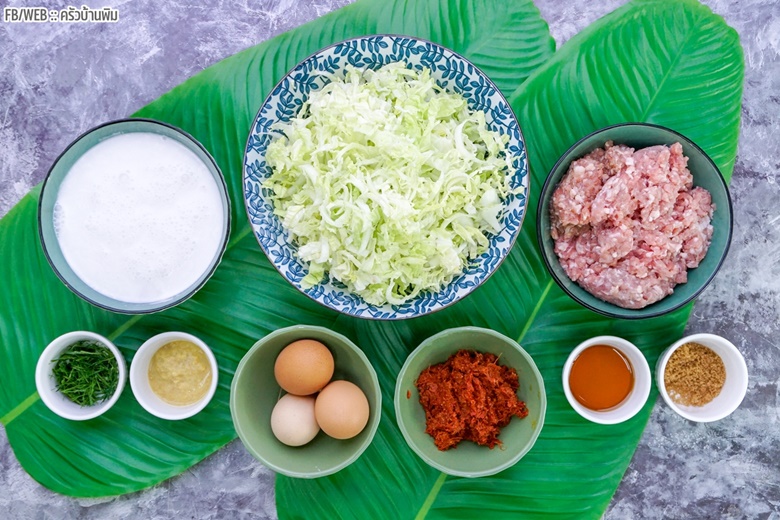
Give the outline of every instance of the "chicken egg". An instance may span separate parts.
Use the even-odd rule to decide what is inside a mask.
[[[289,446],[301,446],[313,440],[320,429],[315,417],[315,398],[310,396],[299,396],[291,394],[285,394],[274,406],[271,416],[271,428],[274,435],[279,441]]]
[[[369,403],[363,391],[353,383],[341,379],[330,383],[318,394],[315,404],[315,418],[321,429],[328,435],[337,439],[349,439],[359,434],[365,427],[369,418]]]
[[[320,390],[327,385],[333,375],[334,369],[334,359],[331,353],[325,345],[319,341],[308,339],[303,339],[291,343],[282,350],[276,359],[274,367],[274,375],[279,385],[289,393],[302,396],[312,394]]]

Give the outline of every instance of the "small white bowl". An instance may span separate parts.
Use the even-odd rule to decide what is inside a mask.
[[[685,337],[674,343],[661,354],[656,365],[656,384],[663,399],[671,409],[684,418],[697,422],[710,422],[720,420],[731,414],[741,403],[746,394],[748,383],[748,375],[746,363],[741,353],[731,342],[724,338],[713,334],[700,333]],[[686,406],[675,403],[670,397],[666,390],[664,382],[664,374],[667,363],[673,352],[682,345],[689,342],[697,343],[709,348],[715,352],[723,361],[726,373],[726,378],[720,394],[708,403],[702,406]]]
[[[51,342],[41,354],[36,367],[35,378],[37,391],[44,404],[54,413],[66,419],[80,421],[92,419],[99,416],[111,408],[118,399],[126,383],[127,377],[126,363],[123,355],[113,343],[101,335],[87,331],[73,331],[60,336]],[[94,340],[104,345],[114,354],[119,370],[119,376],[116,390],[110,398],[100,403],[90,406],[80,406],[61,394],[57,389],[56,381],[52,372],[56,361],[59,357],[68,347],[81,340]]]
[[[141,406],[151,414],[166,420],[179,420],[188,418],[200,412],[211,400],[217,387],[219,373],[217,363],[212,351],[202,340],[190,334],[182,332],[166,332],[154,336],[141,345],[133,358],[130,369],[130,383],[134,396]],[[201,348],[209,360],[212,372],[211,384],[206,394],[198,401],[189,405],[174,405],[166,402],[156,395],[149,384],[148,371],[150,362],[154,354],[165,344],[179,340],[189,341]]]
[[[582,342],[572,351],[563,367],[563,385],[565,394],[569,403],[576,412],[583,417],[595,423],[604,424],[617,424],[625,421],[637,414],[646,403],[650,391],[652,378],[647,360],[641,351],[632,343],[624,339],[613,336],[598,336]],[[608,345],[620,351],[629,361],[633,367],[634,384],[630,393],[621,403],[610,409],[599,411],[592,410],[579,403],[571,392],[569,381],[571,369],[575,359],[587,348],[596,345]]]

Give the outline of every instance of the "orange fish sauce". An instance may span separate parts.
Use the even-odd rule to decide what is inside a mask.
[[[620,404],[630,393],[634,385],[633,367],[628,359],[616,348],[606,345],[594,345],[583,350],[573,362],[569,377],[569,385],[572,393],[578,402],[591,410],[598,411],[610,409]]]

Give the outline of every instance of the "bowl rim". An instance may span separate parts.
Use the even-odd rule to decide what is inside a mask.
[[[633,418],[647,403],[653,382],[653,378],[646,357],[634,343],[624,338],[608,335],[599,335],[583,341],[570,352],[562,368],[562,382],[564,393],[569,404],[580,416],[594,423],[606,425],[620,424]],[[638,367],[635,363],[631,363],[634,370],[634,388],[636,388],[639,373],[646,383],[640,391],[640,403],[631,408],[620,417],[611,419],[603,417],[602,413],[615,411],[626,404],[626,400],[607,410],[598,411],[589,409],[578,402],[571,391],[569,380],[570,373],[574,362],[581,352],[590,347],[600,344],[605,344],[619,350],[625,354],[626,350],[631,352],[641,360]]]
[[[493,475],[513,466],[521,460],[534,446],[544,427],[547,407],[547,397],[544,380],[541,372],[532,357],[518,342],[507,336],[494,330],[482,327],[472,326],[463,326],[443,330],[423,340],[407,357],[398,374],[393,394],[396,422],[407,444],[423,462],[436,469],[449,475],[470,478],[475,478]],[[517,351],[528,363],[539,387],[540,405],[539,417],[537,423],[524,447],[509,459],[493,468],[481,471],[460,471],[454,470],[428,457],[411,438],[408,433],[408,429],[401,412],[401,404],[404,400],[402,379],[407,372],[413,360],[422,355],[427,348],[442,336],[457,334],[462,332],[475,332],[495,337],[503,341]],[[448,356],[453,354],[458,350],[453,350]],[[480,347],[474,350],[483,351]]]
[[[242,357],[235,370],[231,383],[229,403],[229,407],[234,428],[245,450],[271,470],[289,477],[297,478],[312,479],[334,474],[344,469],[356,461],[372,443],[377,432],[382,416],[382,396],[381,387],[374,367],[363,351],[352,341],[346,336],[327,327],[312,325],[298,324],[274,330],[258,339]],[[365,428],[368,432],[364,441],[353,454],[342,462],[330,468],[306,473],[291,471],[272,463],[253,446],[250,447],[244,439],[246,434],[243,427],[237,420],[236,388],[250,357],[260,350],[272,339],[289,333],[316,331],[333,338],[343,343],[358,356],[367,368],[369,376],[374,387],[372,392],[376,398],[376,406],[371,408],[369,418]]]
[[[695,333],[684,337],[673,343],[661,353],[655,367],[655,381],[659,392],[666,404],[676,413],[687,420],[704,423],[718,421],[730,415],[740,406],[747,392],[749,377],[745,358],[736,346],[725,337],[710,333]],[[725,407],[718,413],[709,418],[701,418],[684,410],[672,400],[667,391],[664,382],[664,372],[669,359],[674,352],[683,345],[694,341],[709,348],[708,342],[717,342],[733,355],[739,366],[736,375],[740,381],[739,387],[740,393],[739,399],[730,407]]]
[[[129,373],[129,378],[131,389],[136,400],[142,408],[152,415],[162,419],[174,421],[190,418],[204,409],[211,401],[218,385],[219,373],[218,364],[211,348],[201,339],[189,333],[178,331],[170,331],[157,334],[146,340],[137,350],[132,360]],[[177,413],[168,413],[156,408],[155,403],[144,398],[141,392],[141,386],[153,393],[149,384],[148,375],[139,372],[141,369],[136,361],[140,355],[150,350],[156,351],[169,342],[178,340],[183,340],[191,342],[200,348],[208,358],[212,374],[211,383],[207,392],[201,399],[190,405],[181,406],[182,411]]]
[[[101,335],[91,331],[81,330],[76,330],[61,335],[52,340],[41,353],[36,364],[35,375],[36,390],[39,396],[49,410],[61,417],[72,421],[82,421],[96,418],[112,408],[119,398],[124,389],[128,378],[126,361],[123,355],[113,342]],[[63,351],[74,343],[84,339],[93,340],[103,345],[111,351],[118,364],[119,375],[116,389],[110,398],[94,405],[82,407],[79,410],[85,410],[85,413],[71,413],[62,408],[54,396],[61,396],[59,390],[51,389],[48,384],[53,368],[53,362]]]
[[[559,166],[567,161],[571,162],[576,159],[568,157],[576,147],[585,141],[594,137],[603,132],[617,128],[631,126],[648,127],[663,130],[675,135],[699,152],[704,159],[709,162],[717,173],[728,202],[728,225],[725,250],[712,272],[702,285],[687,298],[668,309],[645,312],[640,312],[654,305],[652,304],[642,309],[637,309],[638,313],[625,315],[621,314],[590,304],[571,291],[556,274],[552,266],[554,260],[546,255],[543,242],[545,234],[550,230],[543,230],[541,225],[537,224],[537,240],[541,253],[542,258],[551,277],[564,292],[575,301],[587,309],[607,317],[630,320],[646,319],[661,316],[675,311],[693,301],[707,288],[721,268],[728,254],[731,244],[733,232],[733,205],[728,186],[721,171],[709,155],[691,139],[680,133],[668,127],[651,123],[633,122],[625,122],[604,127],[589,133],[572,144],[560,157],[548,173],[539,196],[537,204],[537,223],[541,222],[543,217],[542,200],[551,188],[552,174]],[[625,309],[614,304],[601,300],[605,306],[620,308],[624,311],[631,311],[634,309]]]
[[[38,236],[44,256],[55,274],[68,289],[85,301],[99,308],[120,314],[135,315],[149,314],[159,312],[176,306],[187,300],[200,290],[212,276],[218,267],[227,248],[231,233],[232,219],[232,204],[224,175],[213,157],[203,144],[186,131],[167,122],[148,118],[136,117],[130,117],[107,121],[84,131],[71,141],[58,155],[49,167],[42,183],[37,208]],[[94,132],[110,126],[117,125],[122,126],[128,123],[141,123],[162,126],[179,133],[202,151],[207,159],[207,167],[213,167],[216,173],[217,187],[225,196],[226,204],[223,209],[226,219],[226,231],[214,261],[204,273],[204,278],[183,295],[173,301],[160,305],[151,305],[158,302],[149,302],[147,307],[140,309],[130,310],[108,304],[98,302],[84,294],[71,284],[60,271],[49,253],[43,233],[42,216],[44,194],[54,169],[63,157],[81,140]]]
[[[473,67],[476,72],[486,80],[509,109],[511,118],[515,121],[525,153],[524,163],[526,172],[526,200],[521,218],[517,225],[517,230],[510,239],[506,255],[500,258],[493,268],[482,281],[462,296],[445,303],[434,309],[421,314],[411,312],[402,314],[394,312],[389,316],[375,316],[368,313],[360,313],[343,311],[335,308],[320,300],[290,282],[279,269],[275,262],[270,262],[279,275],[297,290],[321,306],[339,313],[367,320],[386,321],[396,321],[415,318],[432,314],[442,310],[470,296],[498,270],[509,255],[521,231],[526,217],[529,211],[529,203],[533,179],[530,168],[530,153],[519,121],[513,109],[502,92],[488,75],[480,68],[461,54],[443,45],[424,38],[396,33],[373,33],[365,35],[347,38],[321,48],[302,59],[284,74],[271,90],[260,105],[253,119],[243,152],[242,163],[242,186],[246,187],[247,170],[245,160],[256,122],[263,107],[267,104],[284,80],[303,63],[324,52],[339,45],[352,41],[359,41],[377,37],[404,38],[432,45],[450,52],[454,56]],[[264,254],[268,255],[256,234],[251,220],[246,192],[242,188],[242,194],[246,217],[254,237]],[[369,308],[375,306],[368,304]],[[398,307],[392,304],[392,308]]]

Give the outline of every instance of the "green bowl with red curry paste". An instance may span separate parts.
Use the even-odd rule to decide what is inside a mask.
[[[394,400],[397,421],[400,429],[409,447],[429,465],[447,474],[465,477],[481,477],[495,474],[514,465],[532,448],[542,429],[546,410],[546,398],[542,376],[530,355],[515,341],[493,330],[475,327],[462,327],[443,331],[423,341],[408,357],[397,378]],[[442,451],[436,445],[432,436],[426,433],[426,416],[416,384],[421,372],[433,365],[446,362],[450,356],[463,349],[485,353],[491,353],[498,357],[497,363],[516,370],[519,383],[516,393],[519,400],[524,402],[528,412],[524,418],[512,417],[508,424],[502,428],[497,438],[499,442],[492,448],[464,439],[453,447]]]

